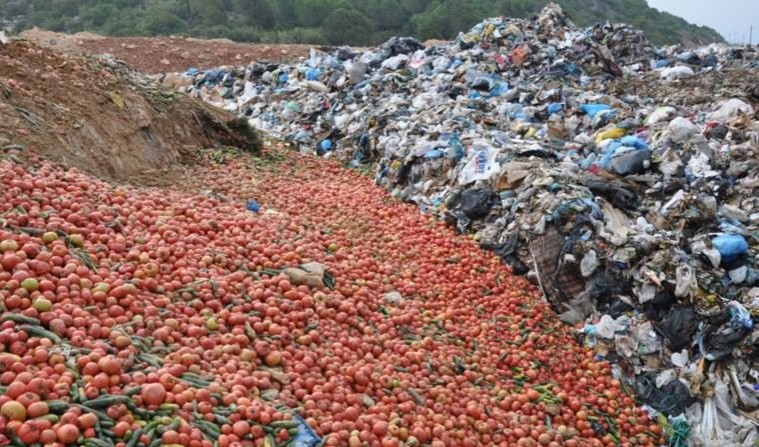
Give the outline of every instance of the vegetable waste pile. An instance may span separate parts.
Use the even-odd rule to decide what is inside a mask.
[[[46,162],[1,161],[0,300],[0,444],[103,447],[209,446],[486,446],[570,446],[659,445],[662,431],[610,373],[610,366],[579,345],[527,280],[513,276],[500,260],[445,225],[390,197],[367,177],[331,162],[287,152],[274,144],[257,158],[230,150],[208,152],[208,167],[196,167],[177,181],[184,191],[116,186]]]

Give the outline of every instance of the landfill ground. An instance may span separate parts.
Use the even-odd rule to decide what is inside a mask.
[[[33,29],[0,50],[0,446],[185,447],[731,446],[752,447],[759,438],[759,266],[756,254],[759,241],[759,60],[755,51],[725,47],[655,49],[630,25],[577,29],[557,5],[528,20],[487,19],[451,42],[425,43],[396,37],[377,48],[319,48],[248,45],[185,39],[115,39],[83,34],[70,37]]]

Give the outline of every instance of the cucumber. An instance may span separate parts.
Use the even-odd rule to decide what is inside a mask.
[[[84,396],[84,391],[81,387],[74,383],[75,384],[71,384],[71,390],[70,388],[69,392],[71,395],[71,401],[74,402],[78,403],[84,401],[86,398],[85,394]]]
[[[50,400],[46,402],[51,413],[62,413],[69,409],[70,404],[62,400]]]
[[[271,427],[276,428],[283,428],[287,429],[296,428],[299,426],[298,422],[297,422],[293,420],[283,420],[279,421],[275,421],[270,424]]]
[[[206,377],[200,376],[196,374],[188,372],[186,372],[181,375],[182,378],[189,378],[206,382],[211,382],[214,380],[214,376],[208,376]]]
[[[159,409],[165,411],[174,412],[179,410],[180,409],[179,405],[171,403],[164,403],[159,406]]]
[[[55,414],[49,414],[41,416],[40,416],[33,419],[34,420],[46,420],[50,422],[54,425],[60,421],[60,418]]]
[[[205,420],[196,420],[195,423],[196,427],[208,438],[211,440],[216,441],[221,434],[218,427]]]
[[[107,396],[97,398],[83,402],[83,405],[90,408],[95,409],[107,408],[113,405],[130,402],[131,400],[130,396],[118,395],[105,395]]]
[[[12,321],[19,324],[35,325],[37,326],[41,325],[41,320],[31,317],[29,317],[19,314],[5,312],[0,318],[1,321]]]
[[[84,443],[85,447],[110,447],[108,443],[101,439],[95,438],[88,438],[90,439],[86,439]]]
[[[56,344],[62,344],[63,341],[58,335],[39,326],[24,324],[19,326],[19,329],[23,330],[31,336],[41,338],[45,338],[50,340]]]
[[[229,424],[231,425],[232,423],[229,418],[226,417],[218,414],[215,414],[215,418],[217,423],[220,424]]]
[[[127,443],[125,447],[136,447],[136,445],[140,437],[142,436],[143,432],[143,428],[139,428],[132,434]]]
[[[137,386],[132,388],[131,388],[124,393],[125,396],[133,396],[141,392],[142,391],[142,387],[141,386]]]
[[[105,412],[92,408],[88,407],[83,404],[77,404],[76,406],[82,410],[83,412],[87,412],[92,413],[96,415],[100,423],[107,421],[113,423],[113,419],[108,416]]]

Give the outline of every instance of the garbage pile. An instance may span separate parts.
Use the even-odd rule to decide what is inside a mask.
[[[294,66],[257,62],[246,67],[186,72],[182,89],[247,117],[251,124],[308,152],[343,157],[353,166],[375,165],[377,183],[430,214],[449,221],[503,259],[515,272],[537,281],[564,322],[583,325],[583,342],[595,348],[637,392],[640,401],[659,413],[675,445],[752,445],[757,438],[756,425],[759,406],[759,210],[759,75],[755,50],[717,45],[694,50],[652,47],[640,32],[626,25],[605,24],[583,29],[574,26],[557,5],[550,5],[534,20],[497,18],[483,21],[448,45],[427,48],[412,38],[395,38],[376,49],[358,51],[347,48],[313,50],[309,58]]]

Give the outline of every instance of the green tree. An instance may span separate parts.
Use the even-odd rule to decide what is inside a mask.
[[[441,0],[431,5],[432,9],[416,15],[412,18],[411,25],[413,33],[423,39],[434,38],[442,39],[451,38],[461,31],[465,31],[488,15],[481,10],[481,5],[476,0]]]
[[[175,33],[179,33],[187,29],[187,23],[171,11],[161,6],[150,7],[141,23],[139,25],[141,32],[152,36],[159,35],[166,35]]]
[[[406,13],[397,0],[376,0],[369,3],[364,11],[367,16],[371,19],[378,30],[382,30],[399,29],[403,27],[407,20]]]
[[[295,0],[295,11],[298,24],[304,27],[317,27],[321,26],[325,19],[333,12],[340,9],[345,9],[349,10],[353,7],[345,0]]]
[[[187,19],[190,23],[196,22],[196,21],[206,25],[219,25],[227,23],[227,15],[224,9],[222,0],[191,0],[190,5],[191,3],[192,14],[191,18]]]
[[[343,44],[363,45],[369,44],[371,40],[371,36],[374,31],[372,22],[366,16],[355,10],[343,8],[339,8],[331,12],[324,21],[322,27],[324,36],[330,44],[336,45]]]
[[[98,29],[104,25],[117,11],[113,5],[105,4],[100,4],[93,7],[84,9],[84,11],[79,15],[84,27]]]
[[[297,25],[296,6],[296,0],[273,0],[273,4],[272,7],[276,18],[277,26],[286,29],[292,28]]]
[[[246,24],[261,27],[267,29],[274,29],[277,23],[276,17],[274,9],[268,0],[235,0],[235,8],[239,15],[243,16]]]

